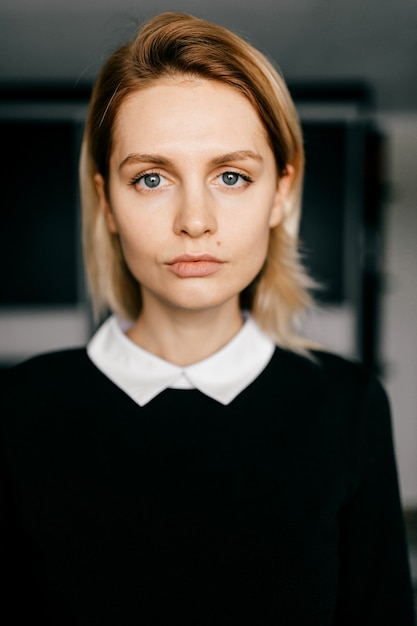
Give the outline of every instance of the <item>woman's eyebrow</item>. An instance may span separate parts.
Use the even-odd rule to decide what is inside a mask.
[[[172,161],[166,157],[158,154],[146,153],[132,153],[123,159],[119,166],[119,170],[127,165],[141,163],[150,163],[161,166],[166,166],[168,167],[173,165]],[[230,162],[251,159],[261,162],[264,160],[261,155],[251,150],[247,150],[245,149],[222,154],[210,160],[210,164],[214,166],[224,165]]]
[[[165,166],[169,166],[173,163],[167,158],[157,154],[143,153],[133,153],[128,155],[125,159],[123,159],[119,166],[119,170],[123,168],[125,165],[141,163],[151,163],[156,165]]]
[[[259,154],[250,150],[238,150],[218,156],[211,160],[212,165],[222,165],[234,161],[238,161],[250,159],[256,160],[262,162],[264,158]]]

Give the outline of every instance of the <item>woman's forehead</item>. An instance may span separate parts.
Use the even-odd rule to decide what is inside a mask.
[[[155,152],[155,144],[169,149],[180,143],[190,146],[193,142],[197,150],[199,142],[207,146],[211,143],[220,147],[226,151],[265,148],[265,143],[269,144],[268,137],[258,113],[246,97],[233,87],[214,81],[185,77],[159,79],[143,89],[131,93],[122,103],[116,116],[113,135],[115,148],[127,150],[132,148]]]

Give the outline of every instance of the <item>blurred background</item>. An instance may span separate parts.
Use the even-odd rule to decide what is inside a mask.
[[[80,142],[92,82],[103,62],[116,46],[132,37],[139,23],[162,10],[186,11],[229,27],[261,49],[284,74],[298,109],[305,136],[306,170],[303,216],[300,235],[307,267],[325,288],[317,294],[321,313],[308,316],[304,331],[340,353],[363,360],[379,374],[391,398],[402,501],[410,524],[410,536],[417,534],[417,66],[417,0],[233,0],[87,0],[0,0],[0,126],[2,142],[2,179],[0,277],[0,362],[3,368],[41,351],[84,344],[94,328],[86,289],[79,240],[80,223],[77,173]]]

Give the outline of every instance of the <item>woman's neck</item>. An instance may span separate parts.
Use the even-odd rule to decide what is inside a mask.
[[[154,307],[150,310],[145,307],[136,321],[126,334],[135,343],[144,349],[172,363],[183,366],[198,362],[214,354],[230,341],[239,331],[243,324],[241,312],[236,304],[231,303],[227,306],[203,311],[166,311],[162,308]]]

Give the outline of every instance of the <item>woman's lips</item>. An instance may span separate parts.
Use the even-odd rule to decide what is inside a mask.
[[[223,263],[222,261],[214,257],[207,255],[197,256],[183,255],[178,257],[177,257],[168,262],[168,269],[176,275],[176,276],[184,278],[191,277],[204,277],[212,274],[218,271],[222,267]]]

